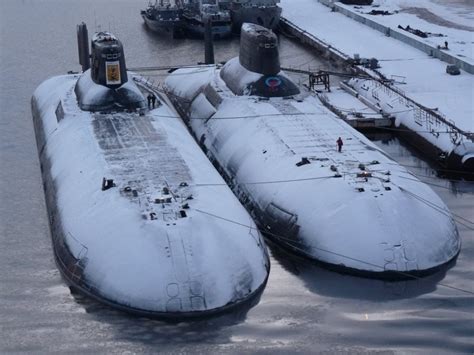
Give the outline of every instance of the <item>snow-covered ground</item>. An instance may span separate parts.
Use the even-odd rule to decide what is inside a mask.
[[[436,109],[448,119],[454,121],[459,128],[470,132],[474,131],[474,76],[462,71],[460,76],[453,76],[446,74],[446,63],[432,57],[410,46],[395,39],[387,37],[383,34],[330,9],[322,4],[315,0],[282,0],[283,16],[311,34],[351,56],[357,53],[364,58],[377,58],[381,66],[380,71],[389,78],[393,78],[399,82],[398,87],[414,100],[429,108]],[[431,32],[440,32],[439,26],[420,19],[414,15],[399,13],[400,21],[386,19],[391,16],[382,17],[387,21],[399,22],[404,18],[410,19],[410,27],[416,28],[431,25],[425,29]],[[417,4],[426,3],[427,0],[409,2],[413,8]],[[392,6],[402,6],[403,0],[395,0]],[[466,32],[443,27],[443,31],[451,33],[451,31]],[[392,3],[388,1],[380,1],[380,5]],[[451,12],[449,16],[456,16],[455,12]],[[383,16],[370,16],[379,18]],[[469,20],[466,18],[463,23]]]
[[[428,38],[414,37],[418,40],[433,46],[439,46],[443,47],[446,40],[449,44],[449,50],[451,54],[459,57],[468,62],[474,62],[474,12],[468,13],[459,11],[459,7],[445,6],[438,4],[431,0],[375,0],[372,7],[357,7],[340,4],[343,6],[365,15],[365,17],[389,27],[394,30],[400,25],[405,28],[408,24],[411,28],[431,33]],[[392,13],[392,15],[372,15],[366,14],[373,9]],[[436,36],[436,34],[442,34],[442,36]],[[474,3],[471,11],[474,10]]]

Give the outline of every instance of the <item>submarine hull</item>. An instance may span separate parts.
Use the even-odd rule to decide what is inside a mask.
[[[245,71],[236,57],[221,69],[216,67],[204,69],[200,72],[184,69],[179,70],[167,77],[166,86],[170,98],[211,160],[218,166],[221,174],[254,218],[265,235],[287,249],[337,270],[363,276],[386,279],[404,278],[432,273],[455,258],[460,251],[460,239],[452,215],[439,197],[426,185],[390,158],[369,140],[332,114],[317,99],[308,94],[285,97],[261,97],[235,93],[252,92],[251,88],[260,81],[258,73]],[[345,143],[342,151],[338,153],[336,141],[341,136]],[[239,74],[233,77],[227,73],[234,71]],[[285,80],[278,80],[282,86]]]
[[[269,270],[269,259],[261,237],[232,193],[223,189],[225,184],[200,152],[182,124],[175,116],[166,123],[157,123],[159,116],[173,116],[164,105],[144,115],[123,112],[93,113],[81,111],[77,105],[74,89],[79,76],[70,75],[49,79],[38,88],[32,99],[32,110],[47,207],[56,262],[67,283],[86,295],[115,308],[142,316],[173,319],[206,316],[240,307],[255,305],[265,286]],[[245,228],[231,225],[223,219],[236,212]],[[102,175],[115,177],[113,186],[104,190]],[[203,189],[193,185],[195,179],[211,183],[213,187]],[[224,204],[212,205],[216,193],[223,198]],[[172,146],[174,141],[181,141],[182,147]]]

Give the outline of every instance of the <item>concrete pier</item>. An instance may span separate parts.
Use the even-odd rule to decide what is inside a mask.
[[[338,12],[354,20],[380,32],[387,36],[391,37],[411,46],[435,58],[437,58],[449,64],[455,64],[461,69],[471,74],[474,74],[474,62],[466,58],[461,58],[443,49],[425,42],[420,38],[405,31],[385,25],[374,19],[353,10],[351,6],[340,3],[333,0],[317,0],[321,3],[329,7],[334,11]]]
[[[391,84],[391,80],[385,77],[380,71],[368,69],[359,65],[354,65],[354,58],[317,37],[313,31],[311,33],[283,17],[280,22],[280,29],[282,33],[298,39],[315,50],[318,54],[333,61],[345,71],[360,76],[364,75],[369,77],[376,83],[377,89],[371,88],[371,94],[376,100],[369,100],[366,95],[362,95],[366,100],[370,101],[384,113],[396,117],[397,112],[390,109],[390,104],[384,106],[377,97],[377,90],[382,90],[391,101],[396,101],[405,105],[404,111],[412,111],[415,127],[405,124],[396,126],[402,129],[411,131],[410,138],[416,137],[424,143],[425,151],[430,158],[434,158],[443,166],[462,171],[473,171],[474,151],[474,138],[473,134],[458,127],[456,123],[435,110],[425,106],[409,96],[405,92]],[[450,139],[445,139],[448,134]],[[425,137],[428,133],[431,137]],[[353,89],[358,91],[358,87]],[[446,133],[441,135],[439,132]]]

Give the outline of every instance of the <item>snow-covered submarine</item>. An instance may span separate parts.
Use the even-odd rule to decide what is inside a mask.
[[[181,119],[164,104],[148,109],[143,95],[157,94],[145,79],[127,72],[121,42],[110,33],[100,32],[92,37],[91,69],[79,75],[63,75],[46,80],[36,90],[32,98],[32,110],[56,262],[65,279],[73,288],[106,304],[128,312],[151,317],[179,318],[209,315],[242,305],[254,305],[265,285],[269,272],[269,260],[264,241],[249,215],[196,144]]]
[[[452,215],[441,199],[425,184],[393,160],[365,137],[326,109],[316,97],[301,91],[280,68],[277,38],[271,31],[257,25],[243,24],[239,57],[230,60],[224,65],[174,71],[166,80],[165,90],[204,150],[269,239],[290,250],[337,270],[369,277],[393,279],[427,274],[433,272],[456,257],[460,250],[460,238]],[[341,153],[337,149],[336,142],[340,136],[344,143]]]

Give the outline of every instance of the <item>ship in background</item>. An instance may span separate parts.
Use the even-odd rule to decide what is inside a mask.
[[[155,0],[155,3],[150,2],[145,10],[141,10],[141,15],[147,27],[156,32],[163,33],[167,33],[171,34],[173,38],[178,38],[183,37],[184,33],[183,7],[181,2],[177,0]]]
[[[219,39],[229,37],[233,31],[238,33],[243,23],[254,23],[273,30],[279,25],[282,9],[277,5],[281,0],[155,0],[154,4],[150,2],[146,10],[141,10],[141,15],[148,27],[152,30],[159,33],[171,33],[174,38],[179,38],[184,36],[203,37],[207,21],[211,21],[211,30],[214,39]]]
[[[230,36],[232,32],[232,25],[230,11],[225,8],[220,6],[220,2],[217,0],[184,0],[184,7],[183,12],[184,26],[186,33],[191,36],[203,37],[207,21],[211,21],[211,32],[214,39],[222,39]]]
[[[239,32],[243,23],[252,23],[274,30],[279,23],[282,10],[277,4],[281,1],[279,0],[232,0],[230,3],[230,11],[233,29]]]
[[[373,1],[374,0],[340,0],[343,4],[352,5],[372,5]]]

